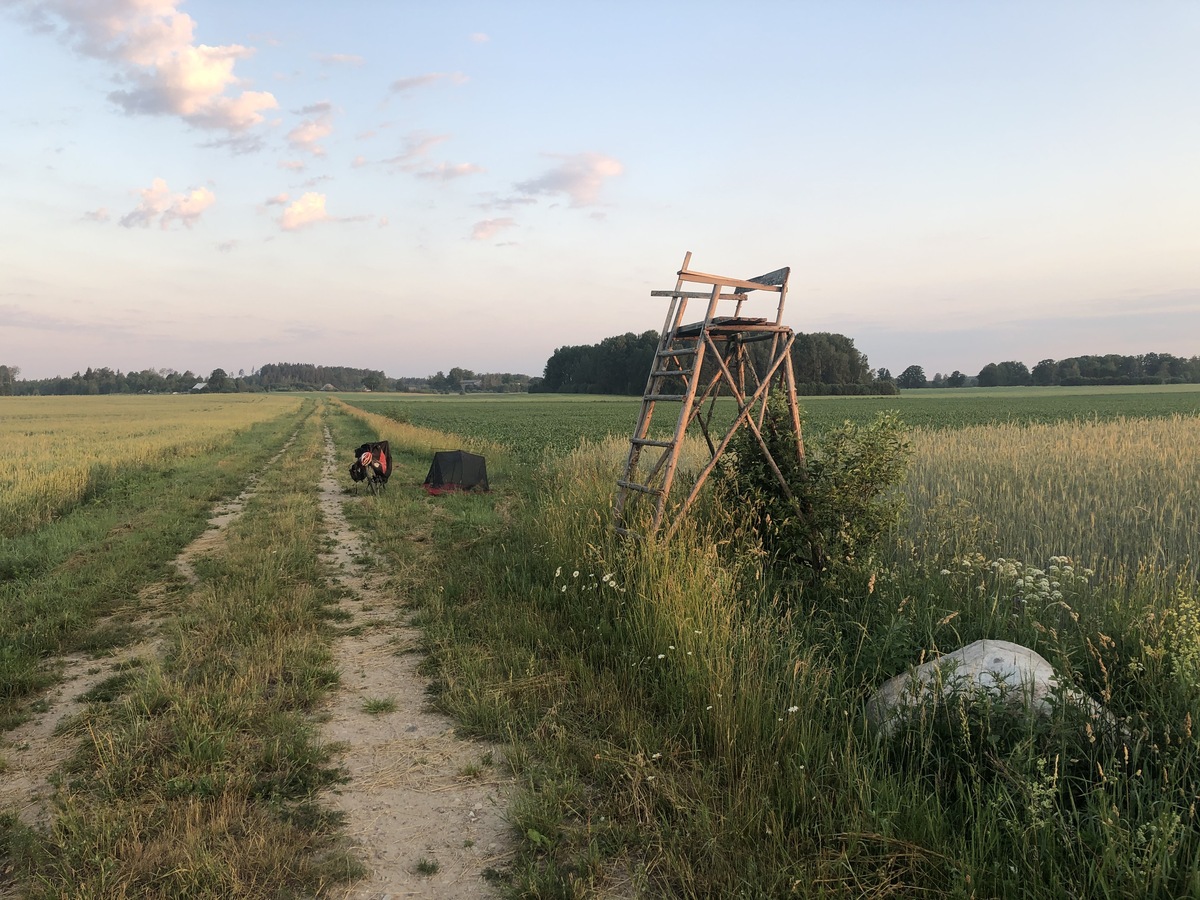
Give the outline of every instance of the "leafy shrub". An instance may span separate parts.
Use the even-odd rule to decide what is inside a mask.
[[[720,462],[716,476],[721,494],[756,532],[765,550],[779,568],[808,582],[845,574],[870,558],[873,546],[897,517],[901,499],[895,490],[904,474],[911,448],[904,425],[894,413],[880,413],[872,423],[860,424],[846,421],[806,440],[806,460],[801,462],[796,451],[796,436],[782,396],[772,398],[762,435],[793,496],[788,497],[750,430],[739,430]]]

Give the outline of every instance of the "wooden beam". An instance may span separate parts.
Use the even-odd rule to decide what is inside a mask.
[[[683,269],[678,272],[679,279],[684,282],[709,284],[737,288],[743,288],[748,291],[759,290],[774,292],[779,292],[783,289],[781,285],[768,285],[744,279],[736,279],[722,276],[690,271]]]

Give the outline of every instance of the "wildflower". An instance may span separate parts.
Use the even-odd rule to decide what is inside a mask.
[[[676,648],[675,645],[669,645],[668,649],[673,650],[677,649]]]
[[[949,569],[943,569],[940,571],[940,575],[945,576],[947,576],[951,574]]]
[[[706,708],[706,710],[710,710],[714,707],[712,705],[708,705]]]
[[[567,590],[567,584],[566,586],[565,584],[561,586],[561,592],[565,593]]]
[[[657,753],[652,754],[651,759],[660,759],[663,755],[659,752],[655,752]]]
[[[579,570],[575,570],[572,575],[573,578],[578,578],[580,574]]]
[[[660,660],[665,658],[665,654],[663,654],[659,653],[657,658],[660,659]]]
[[[560,565],[556,570],[555,572],[555,576],[554,576],[556,579],[561,576],[562,568]]]
[[[601,579],[603,583],[607,583],[611,580],[612,576],[611,574],[605,574]]]
[[[787,709],[789,714],[793,714],[799,711],[799,706],[793,705]]]

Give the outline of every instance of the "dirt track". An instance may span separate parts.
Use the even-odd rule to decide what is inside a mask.
[[[504,867],[511,845],[503,812],[505,781],[501,747],[457,739],[451,720],[424,707],[428,681],[418,673],[417,632],[402,621],[403,614],[382,588],[387,576],[374,568],[362,542],[346,521],[341,505],[345,499],[332,440],[327,430],[324,474],[320,488],[321,509],[333,542],[326,560],[346,594],[340,606],[351,615],[345,635],[335,644],[335,657],[342,676],[341,687],[331,700],[323,737],[347,746],[339,760],[351,777],[329,800],[347,816],[346,827],[372,874],[343,895],[355,898],[403,897],[458,898],[486,897],[495,894],[483,877],[484,870]],[[393,711],[372,714],[363,709],[368,700],[394,702]]]

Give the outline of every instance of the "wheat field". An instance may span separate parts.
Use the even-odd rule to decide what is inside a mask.
[[[208,396],[14,397],[0,397],[0,445],[6,449],[0,457],[0,536],[14,536],[40,527],[93,495],[112,475],[130,468],[169,466],[169,458],[206,451],[236,432],[296,409],[302,400],[296,395],[256,394]]]

